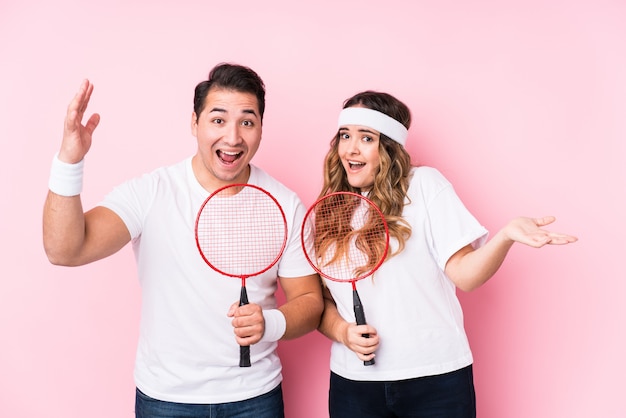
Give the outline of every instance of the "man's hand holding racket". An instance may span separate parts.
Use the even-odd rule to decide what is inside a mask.
[[[232,318],[232,324],[237,343],[241,346],[249,346],[258,343],[264,335],[265,329],[265,321],[262,309],[260,305],[253,303],[246,304],[240,306],[240,302],[236,301],[231,306],[228,312],[227,316]]]
[[[209,196],[201,206],[196,219],[195,236],[198,249],[206,264],[222,276],[236,278],[241,280],[240,300],[230,307],[228,315],[234,317],[232,322],[237,341],[240,345],[240,367],[251,367],[250,345],[259,341],[264,334],[265,328],[263,313],[258,305],[250,305],[245,281],[261,274],[276,264],[282,255],[287,239],[287,223],[282,208],[276,199],[267,191],[257,186],[249,184],[231,184],[218,189]]]

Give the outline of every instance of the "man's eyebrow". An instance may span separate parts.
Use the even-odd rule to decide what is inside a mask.
[[[241,112],[245,113],[252,114],[255,116],[257,116],[257,112],[253,109],[245,109]]]
[[[228,113],[226,109],[217,107],[213,107],[215,108],[210,109],[209,113],[215,112],[224,113]],[[242,113],[247,114],[251,114],[255,116],[257,116],[257,112],[253,109],[244,109],[243,108]]]

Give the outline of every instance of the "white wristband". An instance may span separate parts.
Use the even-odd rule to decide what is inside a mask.
[[[286,320],[283,314],[280,310],[276,309],[272,309],[268,310],[264,310],[263,313],[265,321],[265,331],[263,336],[260,341],[263,342],[274,342],[280,340],[284,334],[286,329]]]
[[[57,152],[53,159],[50,173],[49,184],[49,189],[56,194],[69,197],[78,195],[82,192],[83,180],[84,159],[77,163],[71,164],[60,161]]]

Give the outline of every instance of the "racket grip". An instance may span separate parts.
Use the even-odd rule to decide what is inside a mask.
[[[239,306],[241,306],[245,305],[249,303],[247,293],[246,287],[242,285],[241,290],[240,297],[240,301]]]
[[[353,302],[355,317],[357,325],[365,325],[366,323],[364,312],[360,298],[357,291],[353,289]]]
[[[353,302],[355,317],[357,325],[365,325],[366,323],[363,307],[358,293],[355,288],[353,291]],[[367,366],[374,365],[376,361],[372,358],[373,359],[364,361],[364,365]],[[361,334],[365,338],[369,338],[369,334]]]
[[[250,346],[240,346],[240,358],[239,367],[251,367],[250,352]],[[245,305],[249,303],[247,293],[246,286],[241,286],[240,302],[239,306]]]
[[[251,367],[250,354],[250,346],[240,346],[240,359],[239,366],[242,367]]]

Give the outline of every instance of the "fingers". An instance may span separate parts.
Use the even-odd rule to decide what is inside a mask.
[[[362,361],[370,360],[375,357],[375,352],[378,348],[379,344],[379,337],[376,331],[376,329],[368,325],[362,325],[350,324],[347,333],[347,347],[356,353],[359,359],[364,360]]]
[[[257,343],[263,336],[265,329],[265,322],[261,307],[255,304],[249,304],[238,307],[238,302],[231,306],[227,315],[233,318],[231,322],[233,327],[236,340],[239,345],[245,346]]]
[[[541,241],[541,245],[549,244],[552,245],[562,245],[575,242],[579,239],[574,236],[566,234],[546,231],[541,231],[545,234],[540,241]],[[553,215],[540,218],[535,218],[534,221],[537,226],[540,227],[553,223],[556,219]]]
[[[94,88],[93,84],[88,80],[84,80],[81,86],[82,91],[84,87],[83,101],[82,99],[81,113],[84,113],[86,110],[90,100],[90,98]]]
[[[375,356],[376,356],[374,352],[373,352],[367,355],[356,353],[358,358],[363,362],[372,360]]]
[[[79,89],[70,103],[68,107],[68,115],[75,114],[81,118],[87,108],[91,95],[93,91],[93,85],[88,81],[90,80],[84,79],[79,88]]]
[[[505,228],[505,234],[508,239],[536,248],[540,248],[546,245],[561,245],[571,243],[577,241],[576,237],[566,234],[552,232],[542,228],[545,226],[553,223],[557,219],[553,216],[546,216],[537,218],[519,217],[510,222]]]
[[[376,350],[378,349],[379,343],[378,336],[374,337],[370,336],[368,337],[362,336],[361,340],[359,340],[355,346],[353,351],[356,353],[358,358],[364,361],[370,360],[374,358]],[[367,333],[363,335],[368,335]]]
[[[92,135],[94,130],[98,125],[100,121],[100,115],[96,113],[91,116],[88,121],[85,127],[89,135]]]
[[[68,127],[78,128],[87,109],[94,86],[90,81],[86,79],[81,84],[78,91],[70,103],[68,107],[66,120]]]
[[[240,304],[239,300],[235,302],[233,302],[229,308],[227,315],[229,317],[234,317],[236,311]]]
[[[548,225],[554,222],[557,219],[553,216],[544,216],[546,217],[536,218],[534,220],[535,224],[540,227],[543,226]]]
[[[81,124],[93,90],[93,86],[88,80],[84,80],[81,84],[78,91],[70,103],[67,110],[64,126],[63,138],[59,155],[59,160],[69,163],[75,163],[83,159],[85,155],[89,150],[91,145],[92,135],[100,121],[100,116],[96,114],[91,115],[84,126]]]
[[[539,231],[539,232],[528,236],[528,238],[524,240],[520,239],[518,242],[527,244],[532,247],[539,248],[543,247],[545,245],[550,243],[551,239],[548,233],[542,232],[544,231]]]
[[[577,237],[569,235],[557,233],[551,233],[550,236],[550,240],[548,243],[552,245],[562,245],[576,242],[578,239]]]

